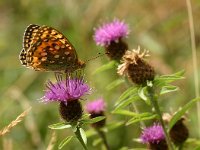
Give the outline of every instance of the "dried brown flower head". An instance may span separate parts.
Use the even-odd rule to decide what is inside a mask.
[[[140,53],[140,48],[139,46],[137,50],[133,49],[131,52],[130,50],[126,51],[126,52],[122,59],[122,63],[118,68],[118,74],[123,75],[127,75],[133,83],[139,84],[146,84],[146,81],[149,80],[153,80],[155,75],[155,72],[152,66],[151,66],[142,58],[150,56],[149,55],[147,49],[146,51],[145,49],[143,53]]]

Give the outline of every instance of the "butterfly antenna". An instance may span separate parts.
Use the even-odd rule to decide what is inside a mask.
[[[104,52],[106,53],[98,53],[98,55],[87,60],[84,62],[90,62],[88,61],[94,60],[107,54],[109,54],[109,52]]]

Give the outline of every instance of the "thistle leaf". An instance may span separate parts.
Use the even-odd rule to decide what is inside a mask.
[[[149,120],[154,119],[158,116],[156,114],[148,113],[140,113],[142,114],[138,114],[131,118],[126,124],[127,125],[128,125],[139,122],[140,121]]]
[[[100,116],[90,119],[81,120],[82,123],[85,124],[92,124],[100,121],[105,119],[107,117],[103,116]]]
[[[186,113],[186,111],[192,107],[195,103],[200,101],[200,97],[196,98],[191,100],[186,104],[179,110],[174,114],[176,115],[173,115],[173,116],[169,123],[169,129],[167,130],[170,130],[178,120],[180,120],[182,116]]]
[[[97,74],[104,71],[114,68],[115,64],[116,66],[116,61],[109,61],[108,63],[103,65],[95,70],[93,73],[93,74]]]
[[[83,140],[86,146],[87,142],[87,139],[85,131],[81,128],[80,129],[79,128],[81,137]]]
[[[73,136],[68,136],[68,137],[61,141],[60,145],[59,143],[58,149],[61,149],[72,140]]]
[[[55,129],[57,130],[69,128],[73,127],[69,124],[63,123],[65,122],[60,122],[62,123],[58,123],[47,126],[51,129]]]

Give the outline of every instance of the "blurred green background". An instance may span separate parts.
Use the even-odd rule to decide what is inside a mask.
[[[46,126],[60,121],[58,110],[58,105],[54,103],[50,104],[44,104],[39,102],[39,98],[43,97],[44,89],[44,83],[49,79],[54,79],[54,74],[49,72],[36,72],[21,66],[18,56],[22,48],[22,41],[25,28],[30,24],[46,25],[54,27],[63,33],[73,44],[76,49],[80,59],[85,60],[90,59],[95,56],[100,52],[104,52],[104,49],[96,46],[93,40],[94,28],[99,26],[105,21],[109,21],[116,17],[128,23],[131,31],[128,40],[129,48],[137,48],[138,44],[143,49],[149,49],[151,56],[148,60],[155,68],[158,74],[169,74],[184,69],[186,79],[175,83],[180,87],[180,91],[163,97],[160,101],[163,110],[167,112],[173,112],[183,105],[195,96],[190,38],[189,26],[186,2],[183,0],[93,0],[62,0],[58,1],[52,0],[33,0],[0,0],[0,94],[0,127],[2,128],[7,125],[29,106],[33,106],[31,111],[25,120],[12,129],[11,132],[0,138],[0,149],[8,150],[35,149],[42,150],[47,148],[53,131]],[[94,70],[109,61],[105,56],[88,62],[85,71],[87,81],[94,89],[94,93],[85,99],[92,100],[100,97],[104,97],[107,103],[107,122],[118,122],[127,119],[121,116],[112,115],[113,105],[115,101],[126,88],[122,86],[109,91],[104,88],[118,77],[115,68],[98,74],[93,74]],[[138,123],[127,127],[120,127],[107,134],[109,143],[113,150],[118,149],[124,146],[133,147],[145,147],[131,140],[140,136],[140,128]],[[200,0],[192,0],[196,41],[197,47],[197,57],[200,56]],[[196,107],[195,106],[189,111],[187,124],[190,130],[190,137],[195,138],[199,130],[197,123]],[[56,150],[60,141],[68,135],[72,134],[71,131],[56,131],[56,140],[54,148]],[[63,149],[76,150],[81,149],[81,145],[75,140]],[[92,147],[91,143],[96,138],[95,136],[88,139],[90,149],[101,149],[100,146]],[[150,110],[143,104],[137,104],[141,112]]]

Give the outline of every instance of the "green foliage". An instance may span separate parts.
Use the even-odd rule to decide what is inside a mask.
[[[132,148],[124,147],[119,150],[146,150],[146,148]]]
[[[179,88],[177,86],[169,85],[167,86],[163,86],[160,92],[160,95],[167,94],[168,93],[177,91]]]
[[[113,89],[125,82],[123,79],[118,79],[112,82],[108,85],[106,86],[106,90],[108,90],[108,91]]]
[[[100,144],[101,142],[102,144],[102,139],[98,138],[96,138],[92,143],[93,146],[96,146]]]
[[[120,109],[118,110],[113,111],[114,114],[124,115],[129,116],[135,116],[136,114],[136,113],[131,111]]]
[[[84,143],[85,143],[86,146],[87,142],[87,138],[85,132],[82,128],[80,128],[80,132],[81,138],[82,138]]]
[[[64,129],[70,128],[73,127],[69,124],[67,124],[63,122],[59,123],[58,123],[47,126],[51,129],[59,130]]]
[[[137,96],[133,96],[129,98],[123,101],[122,101],[116,105],[115,110],[112,112],[116,113],[114,112],[125,107],[134,102],[138,100],[140,98]]]
[[[147,120],[151,120],[157,118],[158,120],[158,115],[150,112],[138,113],[126,110],[125,111],[125,107],[134,103],[135,101],[142,100],[149,106],[150,106],[151,102],[151,98],[149,94],[155,94],[153,93],[149,93],[148,89],[151,88],[155,90],[155,91],[159,91],[159,96],[169,93],[174,92],[178,90],[178,88],[179,87],[169,84],[173,82],[184,78],[183,75],[184,71],[180,71],[176,73],[171,75],[163,75],[158,77],[152,82],[147,81],[147,86],[132,87],[128,88],[125,92],[123,92],[116,102],[115,105],[115,109],[113,110],[113,114],[123,115],[131,117],[132,118],[127,121],[126,125],[131,125],[131,124]],[[170,123],[170,127],[171,127],[176,123],[177,119],[181,119],[180,118],[191,105],[197,101],[198,100],[194,100],[189,104],[188,104],[180,111],[174,117]],[[155,99],[156,100],[159,98],[155,96],[157,95],[152,95]]]
[[[103,128],[101,129],[105,132],[108,132],[116,129],[122,126],[123,124],[124,126],[124,122],[122,121],[117,121],[119,122],[115,122],[108,124]]]
[[[68,137],[61,141],[58,147],[58,149],[61,149],[65,146],[72,140],[73,136],[68,136]]]
[[[131,97],[136,96],[137,96],[137,88],[135,87],[131,87],[129,88],[124,92],[123,92],[116,102],[115,105],[116,106],[122,101],[126,99],[131,96]]]
[[[122,122],[115,122],[106,124],[105,127],[104,126],[101,130],[107,133],[114,130],[119,128],[120,127],[124,125],[124,122],[120,121]],[[92,129],[91,130],[87,130],[86,132],[87,138],[93,137],[93,136],[97,135],[97,132]]]
[[[105,119],[107,117],[103,116],[99,116],[91,119],[82,119],[80,122],[85,125],[88,124],[92,124],[100,121]]]
[[[98,74],[104,71],[114,68],[117,64],[117,62],[115,61],[109,61],[108,63],[103,65],[95,70],[93,73],[94,74]]]
[[[191,100],[176,112],[173,116],[169,124],[169,131],[171,129],[176,122],[180,119],[181,119],[181,118],[186,112],[187,110],[188,112],[188,108],[189,109],[196,103],[200,101],[200,97],[198,98],[196,98]]]
[[[150,113],[146,112],[144,113],[139,114],[135,114],[135,116],[134,116],[129,120],[128,121],[126,124],[126,125],[130,125],[134,123],[141,122],[139,121],[151,120],[157,118],[157,115],[155,114]]]
[[[131,117],[126,124],[127,125],[128,125],[142,121],[154,119],[158,116],[155,114],[149,113],[147,112],[138,114],[138,113],[133,112],[125,110],[121,110],[123,109],[114,111],[114,114],[129,116]]]
[[[200,140],[198,139],[192,138],[188,138],[188,139],[184,144],[184,149],[191,149],[198,150],[200,146]]]
[[[138,94],[141,99],[144,100],[147,105],[150,105],[150,101],[147,95],[147,87],[140,87],[138,90]]]
[[[160,105],[164,111],[176,111],[175,108],[182,107],[182,109],[177,111],[170,123],[170,127],[186,112],[190,110],[188,126],[190,133],[190,137],[198,137],[197,115],[195,105],[199,100],[190,100],[194,95],[194,90],[192,61],[189,35],[187,31],[189,30],[188,21],[188,15],[186,9],[185,1],[164,1],[156,3],[153,1],[132,1],[124,2],[123,0],[115,1],[79,1],[62,1],[46,0],[42,1],[10,0],[0,1],[1,11],[1,21],[0,48],[1,52],[0,75],[1,108],[0,112],[1,120],[1,130],[28,106],[34,107],[23,122],[13,128],[8,135],[2,136],[0,140],[0,149],[6,149],[5,143],[11,143],[14,150],[28,149],[30,150],[47,148],[49,136],[49,129],[62,130],[63,132],[57,131],[59,135],[54,145],[58,145],[60,141],[67,142],[67,149],[80,150],[82,145],[75,145],[72,137],[64,138],[69,134],[67,130],[77,131],[76,125],[72,126],[65,123],[59,122],[58,107],[56,104],[43,104],[38,102],[38,99],[44,95],[44,83],[50,79],[55,79],[52,72],[36,72],[25,68],[19,63],[18,56],[22,48],[23,32],[27,25],[31,24],[48,25],[54,27],[64,34],[75,47],[78,55],[81,60],[88,60],[95,57],[99,52],[103,52],[103,48],[95,45],[93,38],[94,28],[106,21],[112,20],[114,16],[123,20],[128,23],[131,31],[129,37],[125,39],[129,44],[130,50],[140,45],[142,49],[149,49],[152,57],[148,59],[154,66],[155,70],[161,74],[170,73],[185,67],[186,73],[183,78],[183,71],[170,75],[165,75],[157,76],[153,82],[156,94]],[[125,121],[121,119],[127,116],[130,120],[135,114],[151,113],[152,108],[147,94],[146,87],[135,87],[135,85],[127,87],[126,83],[116,75],[116,63],[107,59],[105,54],[105,57],[101,57],[90,61],[86,61],[86,68],[84,69],[85,77],[94,90],[92,95],[86,97],[87,101],[100,96],[104,97],[107,103],[107,109],[106,116],[108,120],[107,124],[102,130],[107,132],[110,142],[111,148],[118,149],[126,144],[127,147],[120,150],[130,150],[134,147],[142,147],[142,145],[129,140],[138,137],[140,131],[135,131],[131,126],[126,128],[126,136],[124,130],[118,129],[125,125]],[[197,0],[192,2],[194,20],[196,25],[200,24],[199,17],[200,2]],[[86,131],[88,139],[94,142],[97,134],[93,129],[88,127]],[[186,141],[186,145],[190,145],[188,149],[198,149],[200,144],[196,138],[193,143]],[[198,51],[199,49],[200,27],[195,28],[196,45]],[[135,104],[139,107],[139,113],[129,111],[128,106]],[[93,149],[90,141],[88,141],[89,149]],[[111,140],[117,137],[124,137],[119,140]],[[187,79],[180,82],[176,82],[180,79]],[[180,94],[176,93],[178,89],[181,89]],[[172,86],[171,82],[177,83]],[[96,66],[103,66],[97,69]],[[81,119],[89,118],[85,116]],[[199,58],[199,52],[196,57]],[[113,111],[114,106],[114,113],[109,113]]]
[[[183,70],[182,70],[178,72],[170,75],[163,75],[156,77],[154,81],[153,82],[154,86],[161,87],[167,85],[168,85],[168,84],[181,79],[185,79],[184,78],[183,76],[185,71]]]

